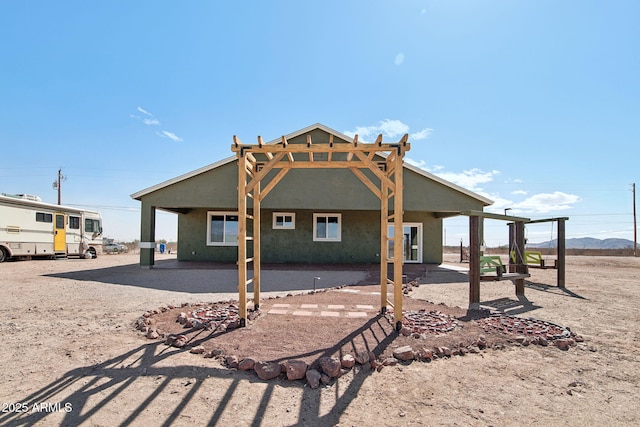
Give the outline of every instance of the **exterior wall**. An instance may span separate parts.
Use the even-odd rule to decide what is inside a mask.
[[[283,209],[274,210],[262,208],[261,215],[262,240],[261,251],[263,263],[379,263],[380,241],[380,211],[293,210]],[[206,246],[207,211],[226,210],[222,209],[195,209],[187,214],[178,215],[179,245],[178,259],[184,261],[237,262],[237,246]],[[405,212],[405,222],[419,222],[423,224],[423,246],[422,263],[442,263],[442,221],[429,213],[421,212]],[[313,213],[340,213],[342,217],[341,242],[313,242]],[[272,229],[273,212],[277,212],[295,212],[295,230]],[[252,245],[248,242],[248,256],[252,256]],[[250,234],[252,230],[251,221],[247,221]]]

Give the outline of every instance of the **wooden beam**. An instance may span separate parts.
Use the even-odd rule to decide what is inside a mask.
[[[382,194],[380,190],[371,181],[363,172],[356,168],[351,168],[350,170],[380,199],[382,199]]]
[[[246,182],[246,157],[238,153],[238,246],[238,281],[239,303],[239,309],[240,325],[245,327],[247,318],[247,304],[246,293],[247,287],[246,283],[247,279],[247,267],[246,260],[247,256],[246,247],[247,230],[246,223],[247,219]]]
[[[366,157],[363,153],[359,152],[355,152],[356,155],[381,181],[385,182],[386,185],[390,187],[395,187],[394,183],[380,170],[376,164]]]
[[[233,135],[233,140],[236,148],[240,147],[242,144],[240,138],[235,135]]]
[[[288,144],[287,140],[285,136],[283,136],[281,137],[282,147],[285,148],[286,148]]]
[[[381,312],[382,314],[386,313],[388,300],[387,296],[388,288],[388,227],[389,215],[388,211],[389,203],[388,192],[386,183],[382,182],[381,185],[381,203],[380,226],[381,233],[380,236],[380,277],[381,299]]]
[[[289,144],[283,136],[282,144],[266,144],[261,147],[258,145],[231,145],[232,152],[237,152],[241,150],[248,151],[255,153],[264,153],[269,152],[274,153],[281,152],[304,153],[311,151],[320,153],[329,151],[340,152],[353,152],[376,153],[386,153],[397,152],[400,146],[402,152],[409,150],[403,146],[398,144],[381,144],[381,145],[366,143],[360,143],[356,146],[352,144],[344,143],[339,143],[319,144],[315,143],[310,146],[306,144]],[[410,147],[408,143],[406,147]],[[284,143],[288,144],[285,147]]]
[[[397,156],[396,161],[397,165],[394,174],[394,180],[393,184],[394,194],[394,258],[393,267],[394,271],[393,275],[394,285],[394,320],[396,331],[402,330],[403,308],[403,293],[402,284],[403,262],[403,173],[402,162],[403,160],[401,156]],[[376,165],[375,170],[380,172]]]
[[[263,140],[264,139],[260,136],[257,137],[258,141],[258,147],[261,148],[262,148],[264,144]]]
[[[383,137],[382,134],[379,134],[376,139],[375,143],[373,144],[380,146],[382,145],[382,141]]]
[[[265,187],[261,192],[260,195],[260,201],[275,187],[286,174],[290,169],[291,168],[282,168],[276,175]]]
[[[355,134],[353,138],[353,143],[354,147],[357,147],[358,145],[358,134]]]
[[[470,306],[475,306],[479,305],[480,299],[480,229],[480,216],[469,216],[470,249],[469,252],[469,302]]]
[[[253,256],[254,260],[253,267],[254,272],[253,274],[254,296],[253,294],[254,309],[258,311],[260,304],[261,280],[261,200],[262,198],[260,182],[258,182],[254,190],[255,195],[253,203],[253,234],[254,238],[253,245]]]
[[[274,165],[278,163],[285,156],[286,152],[278,152],[273,158],[263,165],[262,169],[256,173],[252,180],[247,184],[246,191],[248,192],[252,191],[256,184],[262,180],[274,167]]]
[[[566,259],[566,233],[565,220],[569,218],[558,218],[557,240],[558,244],[557,249],[557,286],[561,288],[565,288]]]

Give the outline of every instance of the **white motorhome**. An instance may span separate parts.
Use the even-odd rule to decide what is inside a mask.
[[[0,263],[10,258],[47,257],[53,258],[75,256],[87,258],[95,258],[97,254],[102,252],[102,220],[99,212],[89,211],[77,208],[44,203],[36,196],[24,195],[13,195],[1,194],[0,199]]]

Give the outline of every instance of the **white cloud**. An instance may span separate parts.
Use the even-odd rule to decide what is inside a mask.
[[[138,106],[137,109],[140,112],[148,116],[152,116],[154,115],[149,112],[145,110]]]
[[[514,190],[516,191],[512,191],[511,194],[516,195],[527,195],[528,193],[527,191],[523,190]]]
[[[143,123],[147,125],[158,125],[161,123],[156,119],[143,119]]]
[[[488,171],[484,171],[477,168],[472,169],[459,172],[433,171],[434,174],[446,180],[454,183],[464,188],[477,192],[482,191],[482,185],[493,181],[495,176],[500,174],[500,172],[496,170]]]
[[[422,130],[409,135],[409,140],[420,140],[428,138],[433,131],[434,130],[430,128],[426,128]]]
[[[500,174],[498,170],[486,171],[476,168],[459,172],[452,172],[446,171],[444,166],[436,165],[429,168],[424,160],[416,160],[409,158],[405,158],[406,162],[414,166],[425,170],[437,176],[464,188],[481,194],[482,190],[481,184],[485,184],[493,181],[496,176]],[[491,196],[487,194],[483,194],[493,200],[497,199],[495,195]]]
[[[396,66],[397,66],[401,65],[404,61],[404,53],[401,52],[396,55],[394,62]]]
[[[533,195],[521,202],[515,204],[514,207],[524,212],[541,213],[545,213],[553,211],[567,210],[572,208],[572,205],[581,201],[579,196],[558,191],[557,191],[553,193],[542,193]]]
[[[378,134],[382,134],[384,138],[389,138],[396,139],[405,134],[409,134],[410,127],[406,124],[399,120],[386,119],[381,121],[377,125],[367,126],[358,126],[352,131],[343,131],[344,134],[351,137],[358,135],[360,140],[372,142]],[[414,140],[419,140],[428,138],[433,131],[431,128],[426,128],[411,134],[409,141]]]
[[[171,132],[164,130],[160,131],[162,132],[156,132],[159,136],[168,138],[174,141],[175,142],[180,142],[184,140],[175,134]]]

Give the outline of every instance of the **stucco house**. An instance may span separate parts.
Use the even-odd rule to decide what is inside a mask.
[[[261,202],[261,262],[270,263],[380,263],[380,201],[349,169],[292,169]],[[238,161],[235,155],[135,193],[130,196],[141,202],[141,265],[150,266],[154,264],[155,213],[158,209],[178,213],[178,261],[236,262],[238,258]],[[443,219],[470,210],[481,211],[492,202],[488,199],[444,180],[421,169],[405,163],[403,167],[404,233],[403,258],[406,263],[442,263]],[[284,136],[289,144],[306,144],[309,136],[315,143],[331,141],[335,144],[353,144],[353,139],[322,124],[315,124]],[[262,182],[266,186],[274,176],[267,176]],[[278,144],[279,139],[266,144]]]

